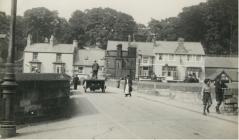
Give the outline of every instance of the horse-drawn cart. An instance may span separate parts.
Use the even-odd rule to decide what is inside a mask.
[[[106,88],[105,84],[105,80],[99,79],[88,79],[84,81],[84,89],[86,93],[88,88],[90,89],[90,91],[100,90],[100,88],[103,93],[104,93]]]

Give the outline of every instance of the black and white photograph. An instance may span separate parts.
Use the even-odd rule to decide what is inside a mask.
[[[238,0],[0,0],[0,139],[238,139],[238,16]]]

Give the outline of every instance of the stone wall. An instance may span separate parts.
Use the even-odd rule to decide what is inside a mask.
[[[22,76],[16,75],[17,85],[18,83],[15,105],[15,116],[16,116],[15,120],[19,123],[25,123],[31,121],[38,121],[44,119],[49,119],[59,117],[64,114],[65,109],[68,107],[70,91],[70,84],[69,79],[63,75],[59,74],[22,74],[20,75]],[[3,112],[3,100],[0,96],[0,114],[1,114],[5,114]],[[0,119],[3,117],[0,115]]]

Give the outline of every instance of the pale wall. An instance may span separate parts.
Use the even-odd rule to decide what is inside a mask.
[[[42,62],[41,65],[41,73],[54,73],[54,67],[53,62],[57,61],[56,60],[56,53],[38,53],[38,61]],[[62,54],[61,59],[65,64],[65,71],[68,75],[72,76],[73,68],[73,54]],[[29,73],[30,71],[30,63],[28,62],[32,61],[33,55],[33,53],[31,52],[25,52],[24,55],[24,59],[23,72],[25,73]]]

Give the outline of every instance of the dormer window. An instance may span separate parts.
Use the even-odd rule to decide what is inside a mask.
[[[88,60],[89,59],[87,55],[85,58],[85,60]]]
[[[62,54],[58,53],[56,55],[56,62],[60,62],[61,60],[61,55]]]
[[[33,52],[33,60],[37,60],[38,57],[38,53],[37,52]]]

